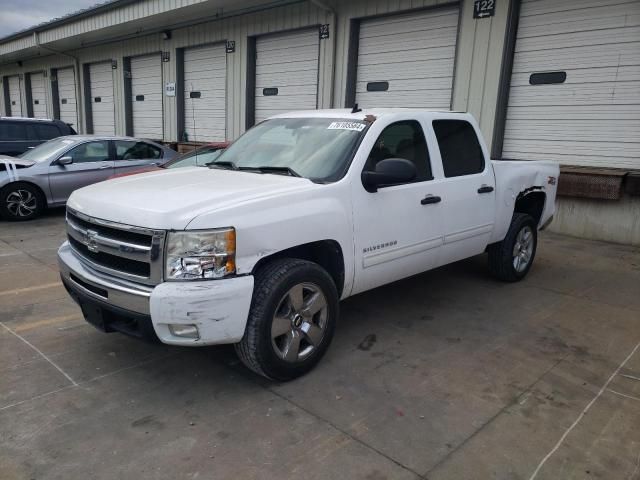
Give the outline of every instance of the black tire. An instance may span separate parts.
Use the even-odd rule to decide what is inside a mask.
[[[537,248],[537,226],[535,221],[530,215],[522,213],[514,213],[509,229],[503,241],[490,245],[488,249],[489,268],[492,274],[497,278],[506,282],[515,282],[524,278],[530,270],[534,260]],[[516,264],[517,260],[514,251],[518,242],[518,238],[521,232],[531,232],[531,251],[528,262],[523,266],[516,268]]]
[[[321,359],[330,345],[333,336],[338,315],[338,293],[333,280],[323,268],[312,262],[296,259],[277,259],[263,266],[255,273],[253,297],[244,336],[235,346],[236,353],[244,364],[254,372],[270,379],[280,381],[292,380],[310,371]],[[272,327],[277,313],[290,292],[298,286],[303,285],[317,287],[322,293],[325,306],[321,312],[309,318],[311,322],[318,321],[316,317],[322,315],[323,333],[317,345],[309,344],[312,348],[307,357],[294,361],[286,361],[280,354],[276,341],[284,337],[285,342],[293,333],[294,327],[292,322],[291,332],[272,340]],[[299,345],[303,345],[307,340],[303,333]],[[289,306],[289,317],[295,313]]]
[[[15,182],[6,186],[0,190],[0,216],[6,220],[13,221],[25,221],[34,219],[41,215],[46,206],[46,200],[40,189],[31,184],[23,182]],[[28,201],[22,205],[18,205],[11,200],[21,198]]]

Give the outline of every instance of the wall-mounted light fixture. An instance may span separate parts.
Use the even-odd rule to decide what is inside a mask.
[[[166,30],[161,32],[162,38],[163,40],[167,40],[171,39],[171,32],[170,30]]]

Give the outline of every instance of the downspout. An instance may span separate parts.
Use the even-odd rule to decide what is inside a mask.
[[[80,104],[82,96],[82,91],[80,85],[80,61],[78,57],[73,55],[44,46],[40,44],[38,32],[35,30],[33,34],[35,45],[39,48],[55,54],[68,57],[74,60],[75,77],[76,101],[76,109],[78,117],[79,128],[81,125],[84,132],[84,113],[83,108],[80,108]]]
[[[334,108],[334,90],[335,82],[336,60],[337,40],[336,42],[337,20],[337,14],[334,8],[327,4],[322,0],[310,0],[311,3],[324,10],[329,12],[331,16],[331,23],[333,32],[330,32],[330,38],[332,43],[331,47],[332,63],[330,92],[330,108]]]

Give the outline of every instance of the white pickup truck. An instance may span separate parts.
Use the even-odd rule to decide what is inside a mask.
[[[169,344],[191,346],[234,343],[240,359],[252,370],[271,379],[288,380],[310,371],[328,349],[337,322],[339,300],[436,267],[487,252],[490,272],[503,281],[520,281],[530,269],[536,253],[537,232],[552,220],[559,167],[551,162],[491,161],[474,117],[464,113],[403,109],[373,109],[364,111],[336,110],[304,111],[275,116],[250,129],[210,165],[147,173],[107,181],[74,191],[67,204],[67,240],[57,252],[62,280],[88,321],[104,331],[116,331]]]

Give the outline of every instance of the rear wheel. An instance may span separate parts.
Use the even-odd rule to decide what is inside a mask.
[[[525,277],[532,265],[535,257],[537,246],[537,229],[535,220],[529,214],[515,213],[505,239],[501,242],[490,245],[488,249],[489,261],[489,267],[493,275],[502,281],[513,282],[518,281]]]
[[[332,339],[338,312],[338,296],[335,284],[327,272],[315,263],[294,259],[282,259],[271,262],[256,272],[253,298],[244,337],[235,347],[238,355],[246,366],[257,373],[271,379],[283,381],[290,380],[309,372],[324,355]]]
[[[30,220],[39,216],[44,209],[45,200],[42,194],[38,188],[28,183],[17,182],[5,186],[0,192],[0,215],[7,220],[18,221]]]

